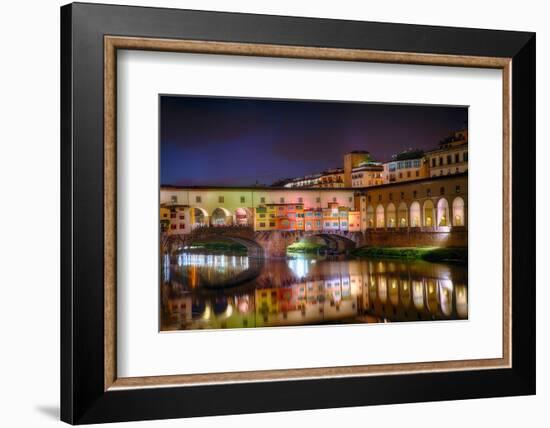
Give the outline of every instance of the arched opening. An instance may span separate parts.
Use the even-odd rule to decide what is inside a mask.
[[[429,199],[424,202],[423,207],[423,215],[424,221],[423,225],[426,227],[430,227],[434,225],[434,206],[433,202]]]
[[[405,203],[406,202],[401,202],[398,208],[398,212],[397,214],[399,227],[407,227],[408,222],[407,221],[407,207]]]
[[[442,198],[438,201],[437,206],[437,225],[440,226],[448,226],[450,225],[449,218],[449,205],[446,199]]]
[[[375,224],[374,225],[375,220],[374,213],[374,209],[372,205],[369,205],[367,209],[367,227],[370,228],[374,228]]]
[[[384,209],[382,205],[380,204],[379,204],[376,209],[376,226],[377,228],[381,228],[385,227],[385,220]]]
[[[413,227],[420,227],[421,225],[421,213],[420,206],[419,202],[415,201],[411,204],[410,209],[410,226]]]
[[[211,224],[214,226],[227,226],[232,224],[232,217],[230,213],[227,209],[223,208],[216,208],[212,213],[211,220]]]
[[[208,225],[208,216],[206,210],[205,210],[201,208],[191,208],[190,211],[190,218],[191,228],[199,227]]]
[[[394,204],[390,203],[387,207],[387,226],[388,228],[392,228],[396,227],[396,209]]]
[[[464,226],[465,222],[465,218],[464,201],[461,197],[456,197],[453,201],[452,207],[453,215],[453,226]]]
[[[235,210],[235,215],[234,224],[240,226],[248,226],[252,224],[252,214],[248,208],[247,208],[240,207]]]

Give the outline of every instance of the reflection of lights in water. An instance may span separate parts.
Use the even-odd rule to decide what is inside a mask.
[[[412,283],[413,291],[413,301],[414,305],[417,310],[422,310],[424,306],[423,295],[423,289],[422,282],[420,281],[414,281],[413,279]]]
[[[460,318],[467,318],[468,316],[467,288],[463,285],[455,285],[456,299],[456,307],[457,313]]]
[[[240,313],[247,313],[249,309],[249,296],[242,296],[244,297],[239,297],[237,300],[237,308]]]
[[[231,303],[216,298],[216,303],[194,292],[193,283],[199,288],[205,280],[212,284],[232,278],[250,265],[256,267],[255,260],[246,256],[191,253],[183,253],[171,259],[183,268],[171,270],[172,277],[169,281],[170,293],[188,293],[194,298],[193,317],[189,316],[189,325],[171,325],[176,328],[218,328],[220,324],[215,320],[234,319],[237,312],[240,317],[255,313],[259,315],[248,319],[246,327],[311,324],[341,320],[346,323],[365,322],[365,318],[392,321],[403,321],[425,319],[429,312],[436,317],[467,318],[467,286],[454,284],[448,277],[455,278],[455,267],[442,265],[430,266],[426,269],[414,263],[376,261],[361,261],[313,260],[304,258],[276,261],[267,260],[259,278],[249,290],[239,290],[240,296],[222,293]],[[170,265],[170,259],[163,256],[163,268]],[[166,305],[171,305],[169,296]],[[376,270],[368,270],[369,265]],[[417,309],[411,311],[412,304]]]
[[[288,262],[288,266],[298,278],[302,278],[307,276],[309,272],[309,264],[307,260],[303,258],[296,258],[294,259],[289,259]]]
[[[378,290],[379,298],[382,303],[386,303],[387,297],[387,280],[385,276],[379,276],[378,281]]]
[[[207,302],[205,306],[205,309],[201,317],[204,320],[209,320],[211,316],[211,308],[210,303]]]
[[[228,304],[225,313],[223,315],[224,318],[228,318],[232,315],[233,311],[233,307],[229,302]]]
[[[441,309],[443,314],[447,316],[451,315],[452,309],[452,301],[453,285],[452,281],[448,280],[439,280],[440,294],[440,303]]]
[[[390,299],[391,303],[395,306],[397,306],[399,302],[398,297],[398,289],[397,284],[398,286],[398,281],[395,277],[390,280],[391,284],[390,295]]]

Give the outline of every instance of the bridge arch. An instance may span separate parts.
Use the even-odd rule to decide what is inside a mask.
[[[356,243],[352,240],[344,236],[338,234],[332,233],[329,234],[325,233],[318,233],[320,234],[312,235],[322,239],[327,245],[330,249],[335,251],[342,252],[356,248]]]

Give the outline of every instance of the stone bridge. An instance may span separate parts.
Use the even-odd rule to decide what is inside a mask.
[[[325,245],[333,252],[344,252],[365,244],[363,234],[359,232],[283,231],[255,231],[249,226],[207,226],[195,228],[190,234],[180,234],[162,235],[161,242],[163,252],[172,254],[182,247],[191,245],[195,242],[226,242],[237,243],[246,247],[248,251],[248,256],[258,258],[285,257],[288,246],[305,238],[314,239]]]

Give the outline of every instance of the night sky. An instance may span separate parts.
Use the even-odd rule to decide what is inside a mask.
[[[343,154],[355,150],[367,150],[379,161],[387,161],[394,154],[409,148],[432,149],[452,131],[467,127],[467,107],[453,107],[331,102],[199,97],[161,96],[160,168],[162,185],[199,185],[244,186],[259,184],[269,185],[280,179],[315,173],[330,168],[343,167]]]

